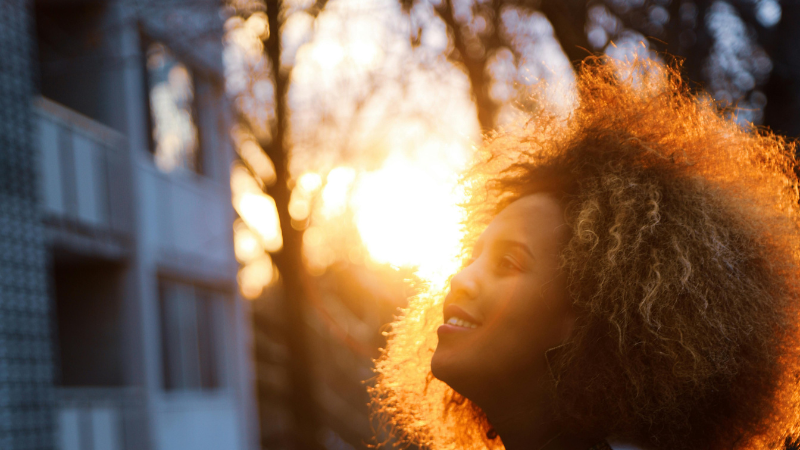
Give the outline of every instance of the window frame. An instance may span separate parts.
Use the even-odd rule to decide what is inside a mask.
[[[191,118],[196,129],[196,147],[192,164],[193,168],[184,168],[161,173],[189,172],[199,176],[208,176],[205,142],[203,128],[200,123],[202,116],[200,110],[203,106],[198,95],[198,89],[199,83],[206,83],[205,77],[200,75],[200,70],[179,52],[175,51],[168,41],[157,38],[148,33],[140,22],[139,26],[140,60],[142,73],[143,95],[145,103],[145,119],[147,130],[147,140],[149,153],[155,165],[155,160],[157,145],[154,134],[155,122],[150,94],[151,90],[150,75],[147,65],[148,52],[151,44],[160,44],[179,63],[183,65],[189,73],[192,85]]]
[[[159,348],[161,365],[160,376],[160,385],[163,392],[170,393],[211,393],[223,391],[230,387],[229,361],[227,361],[231,347],[230,336],[234,296],[227,290],[191,281],[160,276],[158,280],[158,323],[160,334]],[[180,292],[177,298],[173,295],[168,297],[167,290]],[[204,358],[202,347],[204,340],[208,353]],[[205,324],[207,333],[200,333],[202,324]],[[204,370],[210,369],[207,375],[209,379],[204,379]],[[195,352],[194,356],[185,354],[187,350]],[[206,306],[198,307],[201,303]],[[199,311],[204,309],[205,313]]]

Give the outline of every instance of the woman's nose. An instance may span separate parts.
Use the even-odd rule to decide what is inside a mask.
[[[450,294],[456,299],[464,297],[466,299],[473,299],[477,297],[480,291],[480,284],[477,264],[474,263],[464,268],[451,279],[450,286]]]

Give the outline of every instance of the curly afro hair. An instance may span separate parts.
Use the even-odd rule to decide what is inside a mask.
[[[496,214],[516,199],[534,192],[552,192],[561,200],[572,235],[560,255],[578,320],[569,341],[549,356],[556,396],[554,414],[570,427],[639,444],[653,450],[706,449],[782,449],[787,436],[798,432],[798,384],[800,360],[798,325],[800,226],[794,144],[763,130],[737,125],[709,100],[691,95],[676,69],[651,61],[616,62],[603,57],[585,60],[577,80],[578,106],[567,119],[541,114],[524,125],[491,135],[462,183],[467,191],[464,254]],[[437,343],[435,328],[442,323],[443,292],[429,291],[414,298],[390,328],[387,347],[376,364],[377,382],[370,390],[375,414],[397,443],[436,449],[502,448],[482,410],[430,374],[430,360]]]

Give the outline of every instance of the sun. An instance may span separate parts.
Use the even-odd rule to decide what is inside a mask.
[[[445,174],[433,172],[430,167],[402,157],[392,157],[378,170],[366,173],[361,176],[353,194],[352,202],[355,213],[355,225],[373,261],[400,267],[415,267],[418,276],[432,283],[441,283],[457,269],[460,244],[462,213],[458,206],[461,199],[457,194],[456,173]]]

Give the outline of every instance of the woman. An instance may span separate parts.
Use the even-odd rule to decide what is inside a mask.
[[[377,364],[378,380],[372,391],[373,404],[395,443],[432,448],[495,448],[544,450],[635,449],[782,449],[798,431],[798,321],[800,237],[794,146],[767,132],[743,128],[721,115],[710,102],[690,96],[676,71],[652,62],[616,63],[600,58],[585,62],[577,83],[579,106],[567,120],[542,116],[517,129],[492,137],[464,182],[468,192],[464,266],[445,293],[429,292],[414,299],[389,331],[389,344]]]

